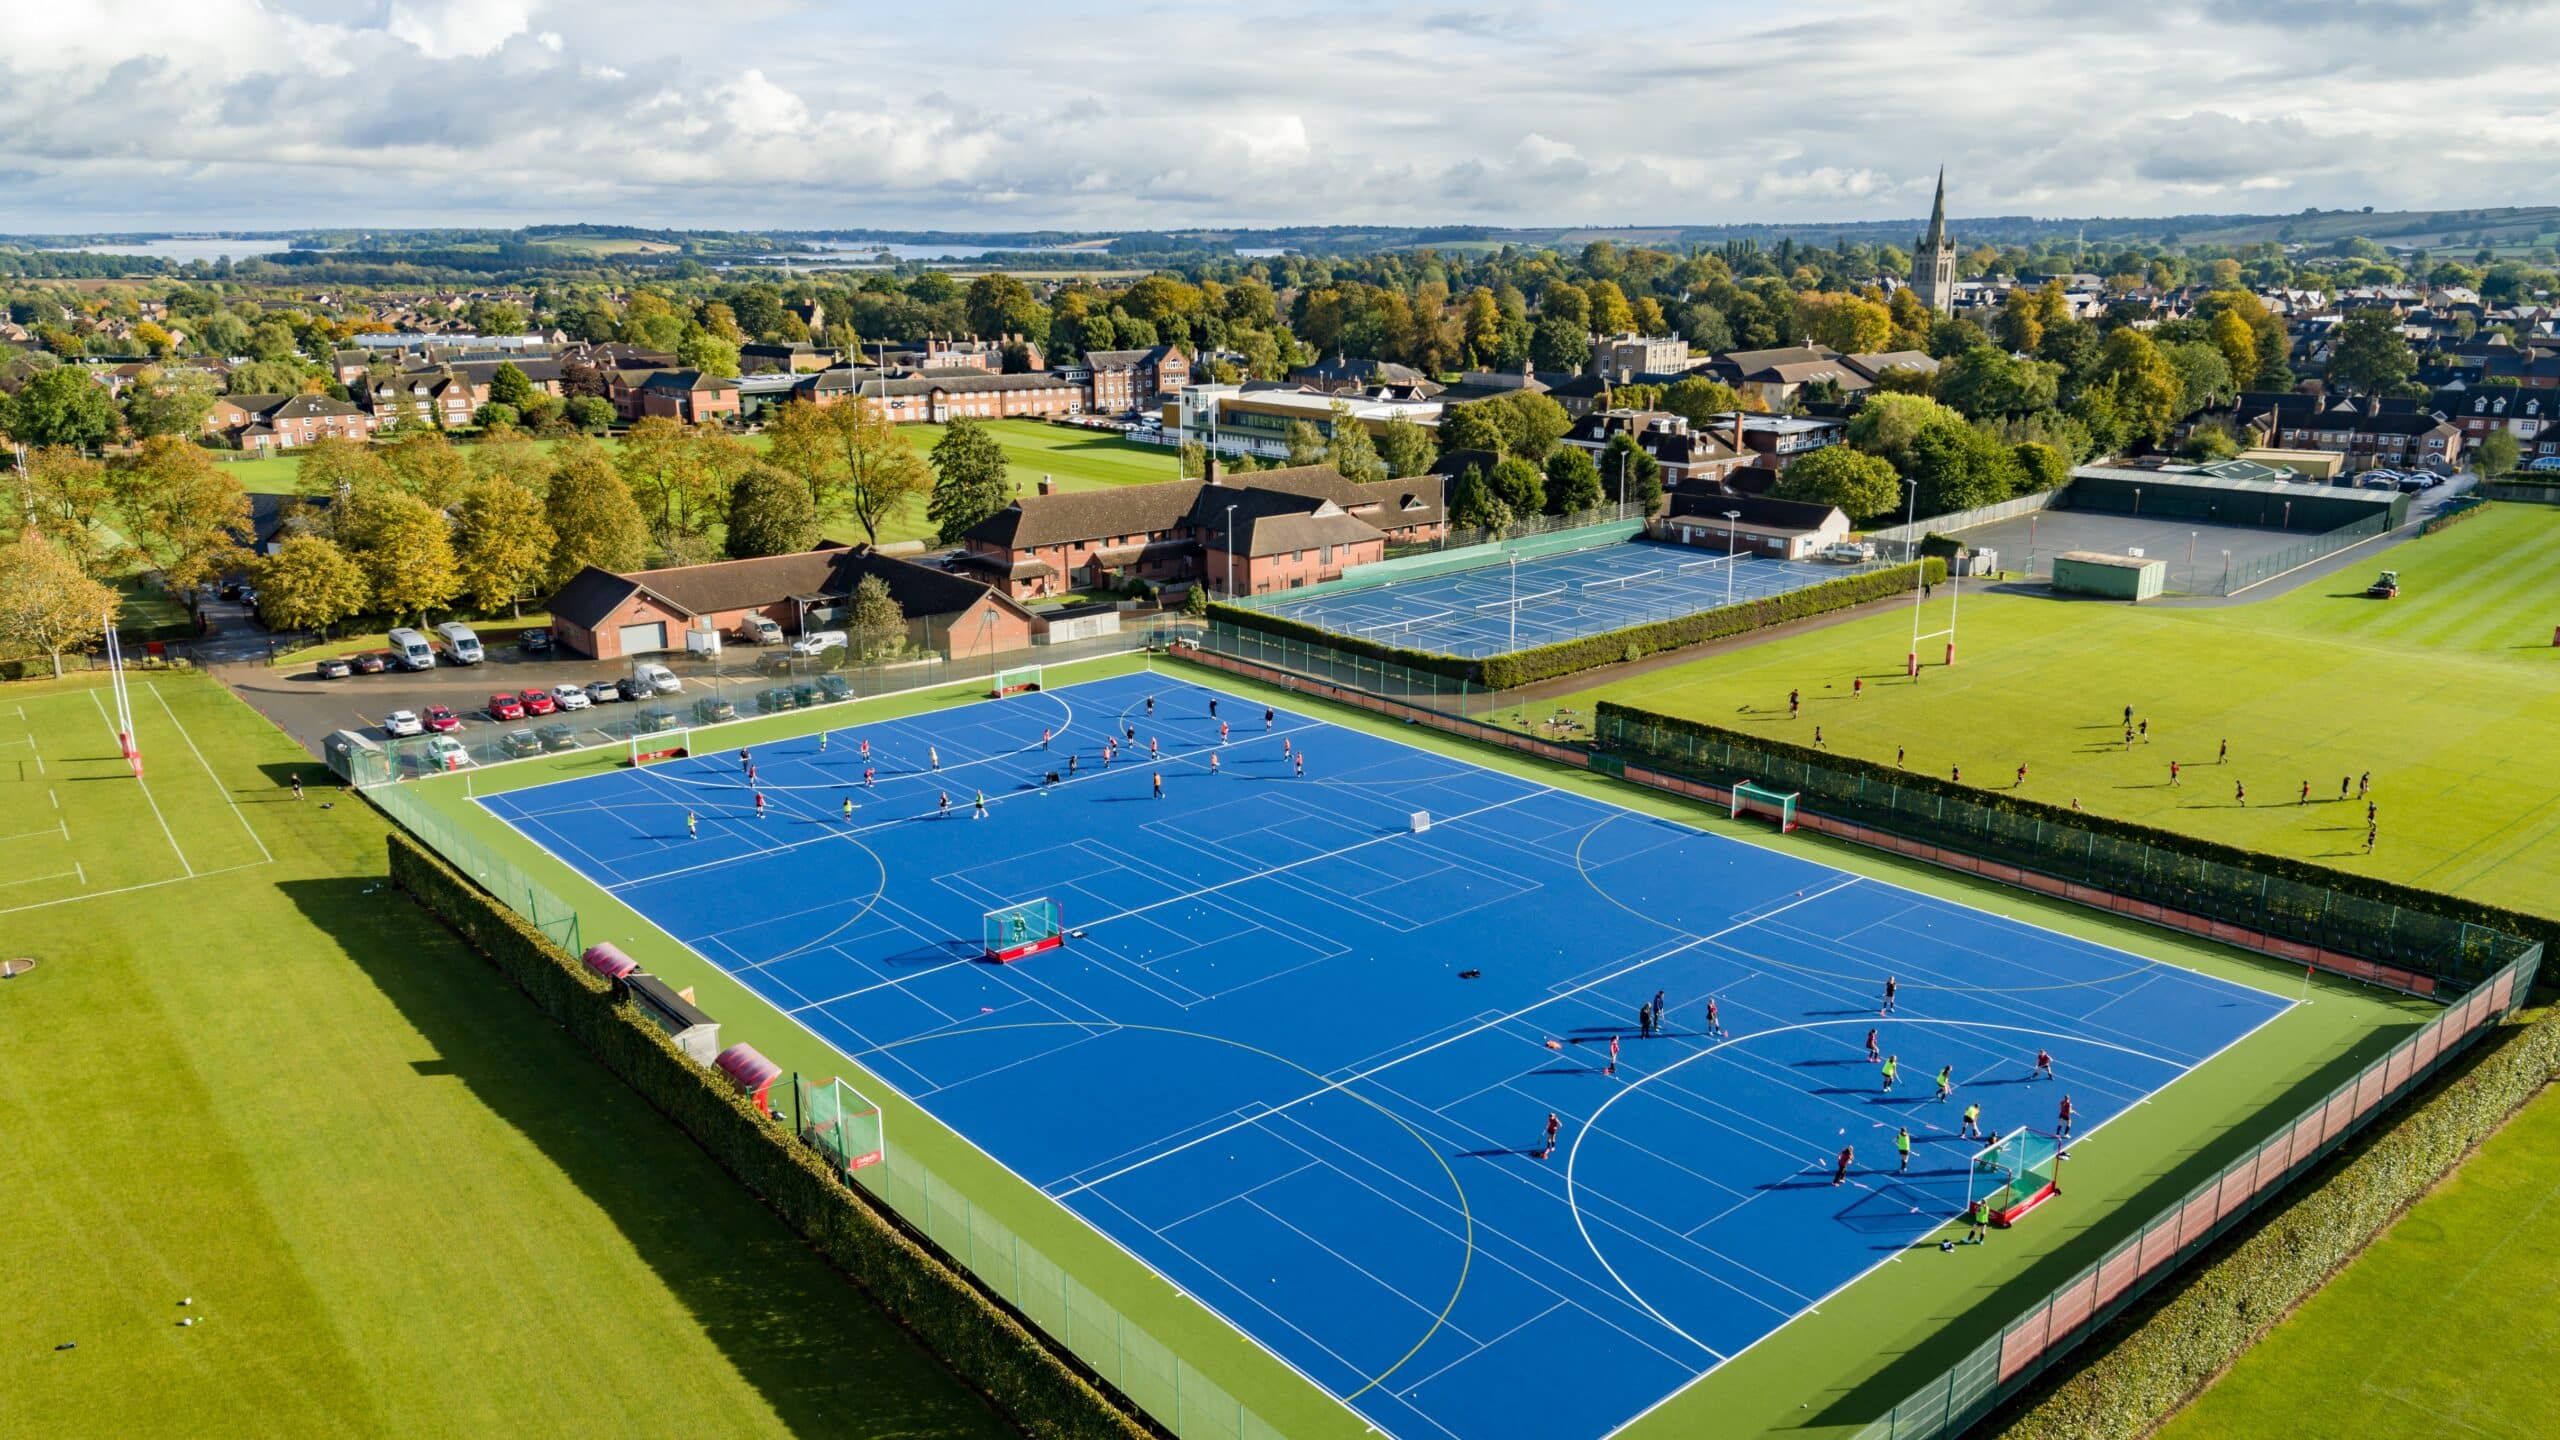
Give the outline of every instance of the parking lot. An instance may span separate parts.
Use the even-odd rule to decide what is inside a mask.
[[[414,763],[426,750],[426,737],[394,740],[382,728],[385,717],[402,709],[424,716],[431,705],[447,706],[459,717],[452,734],[475,764],[507,758],[529,746],[555,749],[626,744],[631,735],[940,682],[959,674],[940,658],[856,671],[844,668],[842,649],[811,660],[794,659],[782,647],[730,648],[714,659],[678,653],[637,657],[672,670],[682,689],[643,700],[592,701],[587,708],[501,720],[490,716],[491,696],[630,677],[635,662],[525,655],[509,644],[492,645],[483,664],[326,678],[312,661],[278,669],[257,658],[224,659],[222,653],[263,652],[263,644],[226,645],[207,660],[220,678],[316,757],[329,734],[352,729]]]

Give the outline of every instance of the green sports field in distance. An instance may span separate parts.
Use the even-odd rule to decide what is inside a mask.
[[[1941,587],[1924,608],[1923,632],[1958,624],[1956,664],[1938,665],[1942,641],[1924,642],[1921,678],[1904,678],[1913,617],[1904,607],[1594,687],[1562,702],[1584,709],[1599,698],[1809,744],[1891,765],[1900,749],[1910,769],[2005,791],[2026,764],[2025,796],[2251,848],[2545,914],[2560,914],[2560,648],[2560,507],[2495,504],[2475,518],[2268,601],[2230,605],[2127,605]],[[2366,819],[2354,785],[2370,771],[2379,816],[2376,850],[2363,854]],[[2363,598],[2371,570],[2398,569],[2404,592],[2394,601]],[[2125,706],[2149,731],[2128,748],[2121,739]],[[1789,691],[1802,693],[1801,717],[1789,720]]]
[[[2550,1434],[2560,1409],[2560,1377],[2551,1364],[2560,1342],[2560,1173],[2560,1091],[2545,1091],[2384,1236],[2160,1432],[2164,1440],[2285,1440],[2304,1435],[2355,1435],[2370,1440],[2417,1440],[2446,1435],[2528,1437]]]
[[[147,779],[130,778],[96,687],[43,682],[0,690],[0,958],[34,956],[37,968],[0,985],[0,1391],[0,1434],[82,1436],[829,1434],[999,1438],[1010,1428],[655,1112],[593,1063],[492,970],[383,882],[385,822],[352,794],[318,783],[295,803],[285,781],[322,772],[289,741],[207,678],[165,673],[133,676]]]

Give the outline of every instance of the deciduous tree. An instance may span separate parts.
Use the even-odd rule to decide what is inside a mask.
[[[77,562],[31,526],[15,542],[0,548],[0,650],[41,651],[50,658],[55,676],[62,675],[61,652],[96,640],[120,604],[115,590],[85,574]]]
[[[1893,466],[1885,460],[1848,445],[1831,445],[1797,457],[1784,471],[1771,493],[1778,498],[1836,506],[1854,522],[1899,511],[1903,504],[1902,483]]]
[[[875,575],[865,575],[857,582],[850,618],[849,637],[858,659],[867,662],[893,658],[905,648],[907,641],[906,616],[882,579]]]
[[[802,552],[814,547],[821,535],[821,523],[814,496],[805,479],[776,465],[760,464],[750,469],[732,490],[726,534],[727,552],[733,559]]]
[[[92,380],[85,369],[66,365],[40,371],[26,382],[0,413],[10,437],[31,447],[63,446],[83,450],[98,448],[116,436],[122,423],[114,402],[104,387]]]
[[[326,637],[337,623],[364,610],[370,595],[363,570],[338,544],[320,535],[302,534],[284,539],[274,554],[259,559],[255,565],[261,615],[270,628],[314,631]]]
[[[0,466],[0,494],[7,515],[24,518],[94,578],[111,574],[125,548],[112,524],[111,505],[115,495],[104,465],[69,447],[48,447],[27,452],[21,466]]]
[[[928,511],[941,543],[953,544],[978,523],[1006,508],[1012,496],[1003,449],[980,423],[966,418],[952,422],[930,452],[934,479]]]
[[[600,445],[582,437],[561,442],[554,453],[554,465],[544,509],[556,539],[549,580],[555,585],[564,583],[586,565],[617,573],[636,569],[647,559],[648,529],[629,489]]]
[[[2329,377],[2340,386],[2369,395],[2388,395],[2408,384],[2415,369],[2415,356],[2394,315],[2387,310],[2368,307],[2349,313],[2336,329],[2328,372]]]
[[[540,497],[509,478],[495,476],[466,483],[453,507],[456,555],[463,592],[484,613],[504,604],[520,614],[520,599],[540,584],[548,569],[555,537]]]
[[[1352,413],[1347,403],[1336,400],[1330,407],[1330,434],[1322,459],[1348,480],[1364,483],[1387,478],[1389,471],[1366,427]]]
[[[869,405],[854,399],[822,408],[798,401],[784,406],[767,425],[769,460],[804,478],[824,513],[841,509],[861,524],[870,543],[879,544],[881,526],[933,487],[933,477],[916,449]]]
[[[193,610],[197,588],[215,579],[238,558],[241,539],[250,525],[250,506],[242,486],[196,445],[174,436],[156,436],[110,465],[109,476],[130,537],[174,591],[187,596]]]
[[[1574,514],[1591,509],[1604,502],[1604,489],[1601,476],[1591,457],[1579,448],[1559,447],[1549,455],[1544,468],[1543,509],[1551,515]]]
[[[1420,475],[1429,471],[1435,458],[1435,443],[1431,430],[1398,416],[1383,423],[1375,437],[1375,447],[1389,477],[1398,478]]]
[[[413,496],[397,489],[372,489],[341,502],[337,529],[340,541],[364,575],[369,609],[394,616],[415,615],[422,624],[430,611],[445,605],[462,591],[462,581],[453,550],[450,528],[442,513]]]

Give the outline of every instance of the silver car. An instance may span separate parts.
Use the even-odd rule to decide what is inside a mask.
[[[586,684],[585,693],[590,701],[598,704],[617,702],[623,697],[616,681],[612,680],[600,680]]]

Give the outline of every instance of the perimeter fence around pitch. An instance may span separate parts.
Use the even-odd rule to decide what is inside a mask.
[[[1094,1377],[1110,1386],[1179,1440],[1279,1440],[1283,1432],[1248,1409],[1184,1357],[1096,1293],[1010,1226],[900,1146],[892,1134],[880,1162],[851,1171],[850,1182],[970,1276],[981,1289],[1026,1319]],[[583,951],[578,911],[510,859],[477,838],[415,786],[392,782],[386,773],[360,791],[379,810],[574,957]],[[1116,653],[1140,649],[1155,635],[1131,633]],[[835,1163],[843,1157],[804,1135],[805,1142]],[[1022,657],[1045,662],[1052,657],[1045,648]],[[801,1133],[809,1115],[794,1116],[794,1133]]]
[[[1498,537],[1482,531],[1455,531],[1455,537],[1483,536],[1469,543],[1447,545],[1351,568],[1338,579],[1266,594],[1233,596],[1224,603],[1258,609],[1437,576],[1623,543],[1641,536],[1644,529],[1641,507],[1631,504],[1553,517],[1537,517],[1515,524]]]

